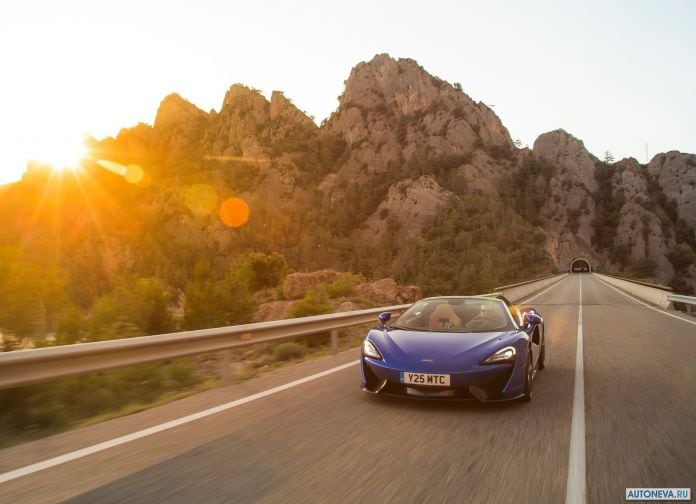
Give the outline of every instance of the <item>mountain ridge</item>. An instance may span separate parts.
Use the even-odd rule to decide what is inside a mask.
[[[659,281],[687,294],[696,286],[695,206],[696,156],[673,151],[657,155],[645,166],[631,159],[606,164],[588,152],[581,140],[561,129],[541,134],[530,149],[516,147],[502,122],[490,107],[471,99],[460,87],[431,75],[414,61],[381,54],[352,68],[336,111],[319,126],[278,90],[267,100],[258,90],[236,83],[226,91],[220,110],[205,112],[175,93],[163,97],[153,124],[122,129],[117,136],[90,142],[91,157],[79,171],[58,174],[43,166],[32,166],[21,182],[2,187],[0,249],[15,264],[55,273],[55,284],[65,286],[65,299],[87,311],[129,278],[154,277],[172,291],[185,292],[199,263],[209,264],[212,278],[228,278],[232,268],[250,254],[281,254],[291,270],[308,271],[333,268],[420,286],[424,293],[473,293],[567,268],[572,259],[583,256],[608,272]],[[246,224],[230,229],[219,214],[229,198],[243,199],[250,210]],[[46,293],[41,306],[60,305]],[[49,327],[60,316],[49,309]],[[12,276],[14,265],[0,274]],[[0,299],[14,295],[8,289]]]

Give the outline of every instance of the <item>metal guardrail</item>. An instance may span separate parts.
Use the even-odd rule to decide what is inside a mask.
[[[330,331],[332,349],[335,354],[338,349],[338,330],[376,321],[376,315],[384,311],[400,312],[411,304],[405,304],[363,310],[218,328],[89,343],[0,353],[0,389],[29,385],[85,373],[206,353],[223,352],[222,373],[226,382],[229,378],[230,349],[264,342],[276,341]]]
[[[696,297],[687,296],[681,295],[671,294],[667,296],[668,301],[677,302],[688,304],[691,305],[696,305]]]
[[[218,352],[222,354],[221,371],[224,382],[230,380],[231,349],[263,342],[278,341],[330,331],[333,354],[338,352],[338,330],[375,321],[376,315],[384,311],[401,312],[411,304],[397,305],[347,312],[218,328],[71,345],[0,353],[0,389],[4,389],[45,382],[70,376],[134,365],[167,360],[178,357]],[[500,290],[513,301],[516,294],[522,289],[536,291],[568,274],[562,274],[495,289]]]
[[[671,287],[603,274],[595,273],[593,275],[614,286],[624,290],[643,300],[658,306],[664,309],[674,309],[674,303],[682,303],[686,305],[686,313],[690,315],[696,312],[693,305],[696,305],[696,297],[673,294]]]
[[[682,295],[670,294],[667,297],[668,300],[673,303],[681,303],[685,304],[686,312],[688,315],[692,315],[696,314],[696,297],[686,296]]]

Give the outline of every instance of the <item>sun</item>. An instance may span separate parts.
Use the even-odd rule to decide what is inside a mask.
[[[85,145],[85,134],[74,134],[67,132],[55,132],[38,140],[32,159],[52,165],[54,170],[60,171],[75,170],[80,166],[81,160],[87,156],[87,149]]]

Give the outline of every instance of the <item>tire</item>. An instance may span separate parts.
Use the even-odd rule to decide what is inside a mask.
[[[538,369],[541,370],[545,368],[545,340],[542,344],[538,361]]]
[[[531,348],[528,352],[525,374],[524,393],[520,400],[524,402],[530,402],[532,399],[532,378],[533,368],[532,363]]]

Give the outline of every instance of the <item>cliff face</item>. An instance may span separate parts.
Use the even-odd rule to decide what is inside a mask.
[[[670,152],[656,155],[648,165],[648,171],[657,181],[667,198],[675,202],[678,214],[688,225],[692,230],[696,230],[696,154],[685,154],[675,151]]]
[[[158,110],[153,127],[153,133],[157,137],[158,143],[168,150],[173,156],[198,150],[201,136],[209,121],[209,115],[177,94],[171,94],[163,99]]]
[[[408,179],[399,181],[390,187],[387,196],[379,205],[374,213],[368,217],[362,230],[359,234],[358,239],[370,239],[376,236],[380,237],[387,235],[389,226],[397,226],[405,238],[413,238],[423,231],[441,211],[449,205],[449,201],[453,193],[442,188],[432,176],[424,175],[415,180]]]
[[[625,159],[615,165],[615,172],[612,178],[613,196],[625,202],[620,210],[615,242],[617,247],[625,252],[627,261],[634,264],[640,264],[651,260],[655,262],[654,278],[662,283],[669,283],[674,275],[674,270],[666,255],[676,247],[674,225],[667,217],[665,212],[650,196],[651,175],[633,159]]]
[[[563,270],[576,257],[587,257],[599,263],[600,258],[592,248],[593,222],[595,215],[595,204],[593,196],[598,187],[594,175],[597,160],[585,148],[581,141],[561,129],[539,135],[533,146],[533,155],[550,163],[555,169],[552,176],[548,181],[547,196],[539,211],[543,219],[542,225],[549,235],[550,247],[557,265]]]
[[[690,191],[692,177],[696,177],[696,170],[689,171],[693,156],[674,153],[657,155],[648,167],[641,165],[634,159],[626,159],[610,165],[601,162],[587,151],[581,141],[561,129],[541,135],[535,142],[533,154],[553,164],[556,169],[548,184],[549,196],[541,209],[544,220],[543,226],[549,236],[555,261],[560,266],[568,265],[573,258],[583,256],[615,272],[622,272],[668,284],[676,282],[696,285],[693,268],[675,267],[675,251],[680,250],[681,245],[689,243],[688,233],[684,233],[685,217],[692,216],[690,210],[696,202]]]
[[[490,163],[491,157],[512,153],[513,146],[508,132],[494,113],[485,104],[473,102],[463,91],[440,79],[429,74],[413,60],[405,59],[396,60],[382,53],[367,63],[360,63],[352,70],[343,93],[339,99],[339,107],[323,127],[344,139],[348,146],[348,154],[337,169],[346,176],[367,178],[371,175],[380,174],[409,162],[418,163],[421,159],[450,158],[452,176],[474,179],[482,175],[488,179],[494,179],[499,175],[500,167],[498,163]],[[484,185],[487,189],[493,191],[493,185]]]

